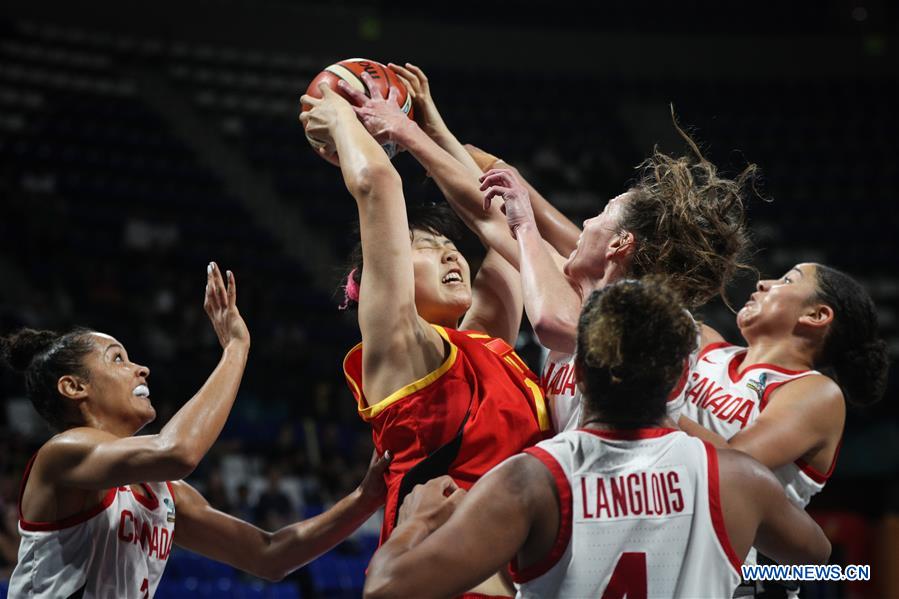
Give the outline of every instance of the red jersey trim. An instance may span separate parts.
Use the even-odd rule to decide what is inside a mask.
[[[539,447],[532,447],[524,450],[524,452],[540,460],[553,476],[558,493],[560,506],[560,515],[559,530],[553,546],[547,555],[527,568],[519,569],[517,565],[517,558],[512,561],[510,568],[514,582],[521,584],[532,580],[544,574],[557,564],[565,552],[571,540],[573,515],[572,510],[572,495],[569,481],[558,461],[547,451]]]
[[[592,434],[601,438],[609,440],[635,440],[655,438],[661,437],[671,433],[679,432],[675,429],[664,427],[646,427],[648,428],[626,429],[609,429],[605,430],[581,428],[576,431]]]
[[[746,374],[752,370],[763,368],[787,375],[796,375],[813,372],[810,370],[792,370],[768,363],[760,363],[749,365],[740,372],[740,367],[746,356],[748,350],[744,350],[734,355],[728,365],[728,375],[732,383],[738,383]]]
[[[148,510],[153,511],[158,508],[160,503],[158,498],[154,491],[150,487],[150,486],[144,483],[140,483],[139,485],[147,495],[135,494],[128,486],[121,488],[130,492],[136,501]]]
[[[702,348],[697,356],[697,360],[701,359],[710,352],[714,350],[726,347],[733,347],[734,345],[730,343],[725,341],[719,342],[714,342],[707,345]]]
[[[458,348],[450,339],[443,327],[431,324],[434,328],[449,345],[450,349],[449,355],[439,367],[421,378],[402,387],[374,405],[369,406],[362,390],[362,381],[356,381],[347,369],[347,361],[355,352],[362,350],[362,343],[357,344],[348,352],[343,361],[343,369],[345,377],[350,385],[357,400],[358,411],[363,420],[369,421],[375,418],[383,411],[395,403],[423,389],[438,380],[456,363],[458,356]]]
[[[90,509],[56,521],[34,522],[25,519],[22,510],[22,502],[28,478],[37,455],[36,452],[29,461],[26,467],[21,484],[18,502],[18,509],[19,523],[23,530],[38,532],[39,531],[54,531],[72,527],[91,519],[106,510],[113,502],[117,493],[117,488],[109,489],[99,505]]]
[[[842,443],[842,435],[835,451],[831,464],[826,473],[822,473],[800,458],[794,462],[800,469],[804,473],[812,480],[819,484],[825,484],[832,475],[835,468]]]
[[[708,492],[709,508],[712,523],[720,545],[736,574],[741,577],[741,570],[742,560],[738,558],[732,546],[726,529],[720,497],[718,456],[716,448],[707,442],[703,441],[707,457]]]

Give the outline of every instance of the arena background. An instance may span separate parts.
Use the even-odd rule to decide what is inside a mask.
[[[635,165],[658,143],[664,150],[684,152],[670,121],[669,102],[701,142],[709,158],[733,172],[751,160],[764,172],[759,197],[748,201],[758,267],[764,275],[779,274],[798,261],[821,261],[857,275],[874,296],[894,361],[899,354],[899,234],[899,118],[897,8],[886,0],[735,4],[693,0],[677,3],[484,2],[477,5],[397,2],[182,1],[69,3],[4,1],[0,16],[0,334],[22,325],[61,328],[80,323],[118,336],[133,358],[151,367],[153,396],[161,424],[198,388],[218,359],[218,346],[201,306],[207,261],[214,259],[238,275],[240,307],[254,336],[251,357],[236,406],[220,440],[190,479],[218,507],[269,528],[317,513],[360,482],[372,444],[341,376],[340,359],[359,336],[352,316],[337,312],[337,286],[351,245],[355,207],[336,170],[313,154],[296,119],[299,96],[322,66],[353,56],[415,63],[425,68],[444,118],[462,141],[476,144],[516,164],[547,197],[579,223],[624,189]],[[851,410],[836,473],[810,507],[834,544],[833,563],[872,564],[872,583],[808,585],[804,597],[899,596],[899,431],[895,367],[885,401],[865,411]],[[181,551],[172,556],[157,597],[358,597],[379,524],[373,520],[359,534],[278,585],[266,584]],[[16,493],[24,464],[48,433],[30,407],[19,379],[0,372],[0,509],[0,561],[5,579],[16,561]],[[439,193],[409,155],[397,157],[409,201],[439,200]],[[729,339],[739,341],[731,313],[718,304],[703,315]],[[536,369],[540,355],[525,324],[519,346]],[[753,283],[746,278],[730,292],[740,306]],[[464,245],[477,263],[477,244]]]

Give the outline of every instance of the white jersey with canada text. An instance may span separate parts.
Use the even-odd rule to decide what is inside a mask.
[[[578,429],[580,420],[582,396],[577,387],[575,376],[575,355],[550,350],[542,370],[541,385],[549,405],[554,429],[556,433]],[[683,392],[687,376],[683,376],[668,399],[667,413],[676,421],[680,414],[684,404]],[[698,355],[698,348],[701,337],[701,330],[697,324],[697,350],[691,353],[688,366],[684,374],[695,366]]]
[[[522,568],[513,563],[513,578],[519,586],[518,597],[522,599],[562,597],[730,597],[740,582],[740,559],[735,555],[727,535],[719,500],[717,450],[681,432],[663,427],[631,430],[603,431],[581,429],[562,433],[525,451],[543,462],[553,476],[560,501],[560,530],[550,554],[538,563]]]
[[[119,487],[108,490],[99,505],[83,513],[56,522],[28,522],[21,515],[21,494],[19,530],[21,537],[17,564],[10,581],[9,596],[19,599],[61,599],[73,596],[83,599],[149,599],[154,595],[172,548],[175,524],[175,505],[170,483],[141,483],[141,495],[132,492],[131,487]],[[29,462],[22,485],[23,492],[31,466]]]
[[[770,364],[742,364],[748,349],[724,343],[715,343],[708,346],[700,352],[698,361],[691,371],[684,395],[686,399],[682,413],[706,428],[718,434],[727,440],[754,422],[767,405],[773,392],[782,385],[803,377],[820,373],[814,370],[796,371],[786,369]],[[820,473],[800,459],[775,469],[774,473],[783,486],[789,499],[800,508],[805,508],[813,495],[820,491],[832,472],[837,455],[827,473]]]

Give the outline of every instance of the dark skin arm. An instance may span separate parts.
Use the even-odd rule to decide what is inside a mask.
[[[80,427],[70,429],[54,437],[39,452],[29,484],[44,482],[58,488],[101,490],[142,481],[161,481],[185,477],[193,470],[217,438],[229,414],[237,393],[247,359],[250,342],[249,334],[236,306],[236,282],[229,271],[227,287],[217,265],[213,263],[207,273],[207,285],[204,306],[222,345],[223,354],[216,368],[201,388],[171,419],[157,435],[120,437],[96,428]]]
[[[418,497],[414,493],[404,502],[405,519],[371,560],[364,593],[366,598],[407,597],[450,597],[464,592],[503,568],[517,555],[521,566],[526,567],[544,557],[551,548],[558,530],[558,500],[550,474],[539,461],[529,455],[519,455],[506,461],[479,480],[462,501],[457,500],[454,483],[447,476],[436,479],[417,489]],[[547,514],[556,514],[555,518],[546,518]]]
[[[368,472],[359,487],[324,513],[269,533],[249,523],[212,508],[199,492],[183,481],[173,483],[177,508],[176,545],[268,580],[277,581],[331,549],[346,538],[371,516],[383,503],[386,492],[383,476],[389,464],[389,458],[373,456]]]
[[[821,529],[807,513],[789,501],[780,484],[769,469],[745,454],[731,450],[718,450],[721,500],[726,528],[737,557],[744,558],[752,546],[781,564],[826,564],[832,546]]]

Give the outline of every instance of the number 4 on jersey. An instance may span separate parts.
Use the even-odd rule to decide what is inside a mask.
[[[608,584],[602,595],[602,599],[647,599],[647,577],[646,556],[645,552],[623,552],[620,557],[613,571]]]

